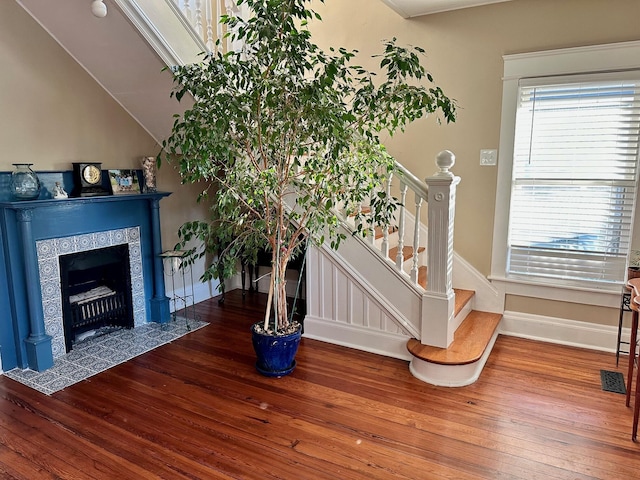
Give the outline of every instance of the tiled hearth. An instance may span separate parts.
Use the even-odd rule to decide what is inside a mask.
[[[207,323],[199,320],[178,317],[173,321],[164,324],[148,323],[129,330],[123,329],[89,339],[75,345],[72,351],[56,358],[53,367],[43,372],[39,372],[29,369],[23,370],[18,368],[5,372],[6,376],[48,395],[56,392],[164,344],[171,342],[188,333],[207,325]]]

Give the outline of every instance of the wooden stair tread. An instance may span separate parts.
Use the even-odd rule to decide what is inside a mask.
[[[378,226],[374,228],[375,232],[375,238],[376,240],[382,238],[384,235],[384,231],[383,227],[379,226]],[[390,226],[389,228],[388,226],[388,234],[392,234],[398,231],[398,228],[394,226]]]
[[[403,261],[407,261],[409,259],[413,257],[414,251],[413,246],[404,246],[402,251],[403,255]],[[394,259],[397,257],[398,247],[394,247],[389,250],[389,258]],[[425,249],[425,247],[418,247],[418,253],[422,253]]]
[[[428,362],[445,365],[465,365],[479,360],[490,342],[503,315],[486,312],[472,311],[462,323],[455,333],[453,342],[447,349],[424,345],[415,339],[410,339],[407,344],[408,351],[415,357]]]
[[[363,214],[370,214],[371,212],[371,208],[368,206],[362,206],[359,211]],[[357,212],[353,211],[352,211],[347,214],[348,217],[353,217],[355,216]]]

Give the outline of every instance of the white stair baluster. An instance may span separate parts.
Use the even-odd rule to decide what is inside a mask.
[[[371,199],[374,197],[372,196],[376,193],[372,193],[370,198],[369,209],[369,238],[370,236],[369,243],[372,245],[376,244],[375,243],[375,225],[376,227],[374,220],[373,209],[371,206]]]
[[[193,24],[196,31],[200,37],[204,39],[202,19],[202,0],[195,0],[195,19]]]
[[[206,0],[204,15],[205,27],[204,25],[203,39],[207,47],[208,51],[214,51],[215,47],[215,41],[217,37],[214,34],[214,24],[218,23],[219,17],[217,6],[217,0]]]
[[[225,0],[226,13],[229,15],[233,15],[238,16],[242,13],[241,10],[235,2],[231,0]],[[233,42],[229,40],[226,44],[226,51],[241,51],[242,47],[242,42],[238,41]]]
[[[183,4],[181,8],[183,12],[189,21],[193,24],[193,16],[190,4],[190,0],[184,0]]]
[[[404,240],[405,227],[405,223],[406,205],[405,207],[406,196],[408,185],[403,181],[401,181],[401,199],[399,224],[398,241],[398,250],[396,258],[396,266],[402,273],[404,260],[403,256]]]
[[[420,230],[421,226],[420,215],[421,207],[423,199],[416,191],[415,193],[415,217],[414,226],[413,249],[413,259],[411,271],[410,275],[411,281],[417,284],[418,282],[418,271],[419,265],[418,258],[419,250]]]
[[[224,34],[223,31],[223,26],[219,22],[220,17],[224,14],[226,14],[225,0],[218,0],[215,18],[217,23],[217,32],[216,34],[218,39],[222,40]]]
[[[381,251],[384,258],[387,258],[389,254],[389,225],[383,225],[383,240],[381,246]],[[391,186],[393,177],[393,173],[390,173],[386,186],[386,194],[389,199],[391,196]]]

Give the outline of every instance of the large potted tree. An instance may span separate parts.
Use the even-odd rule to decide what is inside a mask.
[[[213,257],[202,279],[224,278],[235,273],[238,258],[251,262],[260,248],[270,251],[272,268],[265,321],[253,326],[254,336],[269,335],[268,345],[278,344],[295,355],[301,325],[293,321],[288,307],[285,274],[289,260],[304,249],[308,241],[337,248],[346,235],[342,233],[340,211],[352,214],[355,225],[374,224],[389,225],[396,203],[380,187],[394,168],[394,162],[380,141],[380,134],[400,131],[410,122],[433,113],[447,122],[455,120],[455,106],[420,63],[423,49],[399,47],[394,39],[383,42],[379,72],[371,72],[355,64],[356,52],[340,48],[324,52],[312,42],[307,22],[322,20],[306,0],[238,0],[250,11],[246,18],[226,16],[221,19],[234,44],[243,44],[239,51],[225,51],[221,41],[217,51],[205,55],[201,63],[174,67],[175,85],[172,95],[180,101],[186,94],[193,98],[193,106],[175,120],[171,134],[163,143],[162,157],[176,159],[183,182],[202,182],[205,186],[198,200],[210,204],[210,219],[185,223],[180,230],[181,247],[190,246],[192,257]],[[259,358],[256,366],[263,374],[279,376],[289,373],[295,366],[294,360],[276,356],[280,364]],[[364,235],[366,228],[355,228]]]

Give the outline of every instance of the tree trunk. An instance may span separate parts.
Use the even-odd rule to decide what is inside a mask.
[[[288,315],[287,302],[286,281],[283,274],[282,276],[276,284],[275,292],[276,296],[275,302],[276,301],[278,305],[278,331],[288,327]]]
[[[281,256],[282,257],[272,259],[272,278],[275,280],[274,285],[273,296],[274,312],[277,312],[277,322],[275,326],[277,331],[281,331],[289,326],[288,309],[287,301],[286,280],[285,275],[289,257],[285,255]]]

